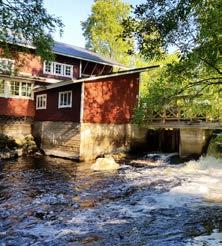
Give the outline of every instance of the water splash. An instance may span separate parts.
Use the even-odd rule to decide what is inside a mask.
[[[193,245],[197,242],[217,240],[222,224],[222,204],[219,199],[221,192],[222,169],[221,160],[210,157],[202,157],[200,160],[177,164],[169,164],[169,159],[177,154],[158,154],[150,155],[121,165],[120,169],[117,173],[94,172],[90,170],[90,165],[82,163],[78,164],[64,160],[51,158],[43,159],[22,159],[6,162],[3,167],[0,179],[0,244],[25,245],[62,245],[75,244],[80,245],[88,243],[94,245]],[[143,160],[143,165],[137,166],[131,165]]]

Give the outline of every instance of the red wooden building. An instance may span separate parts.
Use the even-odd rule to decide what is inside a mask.
[[[132,139],[132,126],[131,121],[133,113],[138,101],[139,89],[139,73],[154,67],[144,68],[123,71],[79,80],[62,82],[37,89],[35,94],[36,110],[34,128],[35,135],[41,140],[41,145],[47,154],[72,158],[76,158],[84,160],[89,159],[93,159],[102,154],[110,153],[118,149],[127,150],[130,146]]]
[[[56,42],[53,48],[53,52],[55,55],[55,61],[51,62],[45,61],[35,54],[35,47],[29,46],[24,47],[18,45],[19,49],[15,52],[11,52],[11,58],[5,58],[4,50],[0,48],[0,117],[6,116],[11,117],[34,117],[35,112],[34,105],[33,88],[37,86],[56,83],[62,80],[79,79],[97,75],[106,74],[112,72],[114,67],[116,67],[120,69],[124,67],[119,64],[104,58],[95,53],[82,48],[66,44]]]
[[[95,53],[78,47],[56,42],[53,51],[56,58],[54,62],[43,61],[35,53],[35,48],[31,46],[13,53],[11,59],[4,58],[4,51],[0,49],[0,133],[4,133],[12,136],[16,138],[32,133],[40,143],[42,148],[46,154],[78,159],[92,159],[101,154],[105,153],[109,153],[119,148],[128,149],[132,138],[132,128],[131,121],[134,109],[137,104],[139,92],[139,73],[155,67],[151,67],[127,70],[122,65],[104,58]],[[118,68],[119,72],[113,72],[114,68]]]

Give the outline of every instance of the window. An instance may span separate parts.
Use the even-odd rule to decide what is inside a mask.
[[[37,95],[36,98],[36,109],[46,109],[47,103],[47,94],[40,94],[42,95]]]
[[[0,79],[0,95],[4,95],[4,86],[5,82],[4,84],[5,81]]]
[[[11,82],[11,95],[15,96],[19,96],[20,94],[20,82],[16,82],[15,81]]]
[[[9,59],[5,58],[0,58],[0,72],[9,72],[13,71],[14,67],[14,60]]]
[[[22,82],[21,85],[21,96],[27,97],[31,97],[32,95],[32,87],[30,83]]]
[[[44,67],[44,71],[47,73],[52,73],[53,72],[52,69],[52,62],[46,61],[45,60]]]
[[[27,82],[11,81],[10,84],[10,92],[11,96],[16,96],[32,98],[33,93],[32,92],[32,83]]]
[[[57,63],[55,63],[55,74],[62,75],[62,65]]]
[[[55,62],[44,61],[44,66],[43,73],[46,74],[61,76],[66,77],[72,78],[73,76],[73,66],[71,65]]]
[[[72,76],[72,66],[70,66],[66,65],[65,67],[65,71],[64,72],[66,76]]]
[[[58,106],[59,108],[63,108],[72,107],[72,91],[66,91],[62,92],[59,92],[59,101]]]

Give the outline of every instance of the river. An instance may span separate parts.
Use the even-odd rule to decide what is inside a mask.
[[[90,170],[90,164],[84,163],[77,163],[67,160],[46,157],[26,158],[21,158],[0,163],[0,245],[23,246],[30,245],[34,246],[51,245],[130,245],[171,246],[194,245],[207,246],[222,245],[222,161],[211,157],[201,157],[199,160],[176,164],[168,163],[170,154],[149,155],[123,163],[118,171],[110,172],[94,172]]]

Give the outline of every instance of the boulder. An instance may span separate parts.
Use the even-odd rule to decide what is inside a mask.
[[[115,162],[114,158],[111,156],[107,156],[103,158],[98,158],[95,163],[91,166],[91,169],[95,171],[105,171],[118,170],[120,166],[119,165],[119,164]]]
[[[222,203],[222,190],[219,185],[220,184],[216,185],[216,187],[213,187],[209,188],[208,192],[205,196],[205,198],[204,196],[205,201],[215,203]]]

